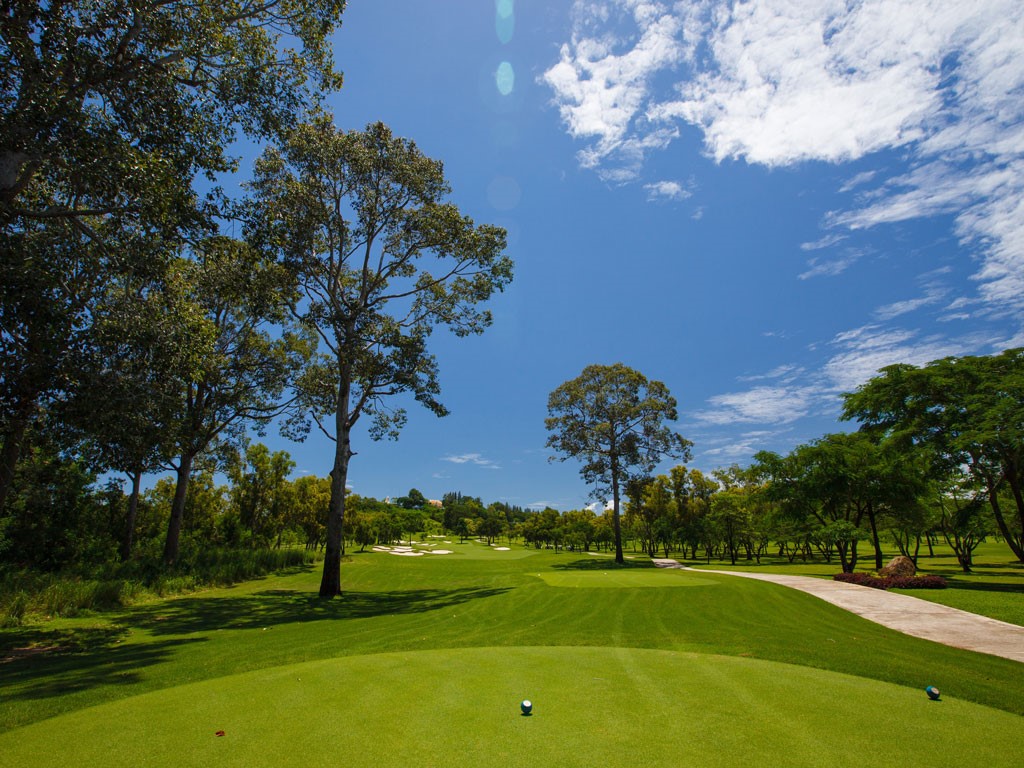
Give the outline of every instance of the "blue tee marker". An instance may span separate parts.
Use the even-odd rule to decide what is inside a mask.
[[[940,696],[940,690],[933,686],[928,686],[925,690],[928,696],[932,700],[939,700]]]
[[[523,715],[528,716],[532,713],[532,702],[527,699],[521,702],[520,707]]]

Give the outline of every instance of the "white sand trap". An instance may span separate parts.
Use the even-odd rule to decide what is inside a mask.
[[[392,548],[392,551],[399,552],[407,552],[412,551],[412,547],[406,546],[396,546]]]
[[[496,546],[495,551],[510,551],[510,547],[497,547]]]
[[[388,547],[384,546],[375,546],[371,549],[377,552],[389,552],[392,550]]]
[[[415,557],[422,556],[425,552],[413,551],[402,551],[394,550],[388,553],[390,554],[400,556]]]
[[[453,542],[449,540],[444,540],[443,543],[447,544],[451,544]]]
[[[453,551],[449,550],[440,549],[436,550],[431,550],[426,554],[444,555],[449,554],[453,554]]]

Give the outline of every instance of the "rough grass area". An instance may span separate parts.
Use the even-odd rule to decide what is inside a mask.
[[[0,631],[0,766],[71,764],[138,765],[539,765],[734,765],[738,762],[819,765],[873,764],[871,749],[913,765],[915,748],[959,765],[1001,765],[1020,752],[1024,724],[1024,676],[1017,662],[947,647],[898,634],[805,594],[772,584],[705,573],[657,569],[639,560],[625,568],[585,555],[520,549],[502,554],[472,543],[448,545],[454,555],[406,558],[371,552],[353,554],[343,565],[344,597],[326,602],[316,596],[320,570],[311,566],[232,586],[80,617]],[[535,716],[522,719],[515,708],[523,697],[535,701]],[[929,702],[923,689],[930,684],[942,690],[942,702]],[[48,746],[26,764],[30,744]]]
[[[188,553],[176,567],[169,569],[163,567],[156,556],[138,559],[106,569],[96,574],[55,574],[26,571],[10,571],[0,574],[0,627],[16,627],[25,623],[58,617],[71,617],[88,612],[126,607],[144,600],[190,592],[203,587],[226,586],[282,569],[304,565],[313,562],[313,553],[300,549],[262,550],[237,550],[210,549]]]

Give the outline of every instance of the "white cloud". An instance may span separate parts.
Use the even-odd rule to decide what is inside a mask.
[[[484,468],[491,469],[502,469],[495,461],[488,459],[477,453],[467,453],[458,455],[451,455],[440,458],[442,461],[446,461],[460,465],[465,464],[470,464]]]
[[[938,284],[933,284],[926,287],[924,295],[917,298],[896,302],[877,308],[874,313],[876,318],[881,321],[886,321],[905,314],[913,312],[921,308],[940,303],[948,294],[948,289]]]
[[[737,438],[727,441],[720,441],[703,452],[704,456],[714,457],[718,460],[732,462],[740,458],[749,457],[773,443],[784,432],[767,430],[759,430],[741,434]]]
[[[800,246],[801,250],[808,251],[828,248],[846,239],[845,235],[833,233],[825,236],[817,241],[802,243]]]
[[[664,200],[679,201],[684,200],[692,196],[692,192],[686,187],[680,183],[675,181],[660,181],[652,183],[645,184],[644,189],[648,191],[648,200]]]
[[[860,259],[863,253],[855,249],[848,249],[844,255],[838,258],[830,259],[812,258],[807,261],[809,269],[797,276],[801,281],[817,277],[831,277],[843,273]]]
[[[830,344],[838,350],[824,366],[823,373],[834,392],[851,392],[877,374],[881,368],[898,363],[919,365],[948,356],[967,354],[978,349],[978,339],[949,340],[934,336],[919,338],[917,331],[869,325],[838,334]]]
[[[724,425],[741,423],[782,424],[792,422],[809,414],[815,393],[812,388],[783,386],[777,387],[760,386],[747,391],[722,394],[711,397],[708,401],[712,408],[692,414],[697,421],[704,424]]]
[[[679,134],[674,127],[652,126],[643,115],[643,108],[649,97],[652,79],[655,74],[680,62],[684,54],[679,38],[682,22],[659,3],[629,2],[600,4],[578,2],[575,9],[576,25],[571,41],[561,46],[559,62],[546,71],[540,79],[554,91],[556,104],[570,136],[595,140],[579,154],[582,166],[598,169],[604,178],[614,181],[628,181],[635,177],[644,155],[652,149],[662,149]],[[620,38],[608,31],[598,34],[594,23],[606,22],[612,17],[620,24],[625,17],[631,20],[632,36]]]
[[[611,182],[627,182],[639,177],[645,157],[671,143],[682,121],[702,130],[707,153],[719,161],[731,158],[776,168],[809,160],[842,163],[896,147],[903,153],[895,171],[877,169],[856,174],[841,186],[839,192],[861,191],[853,208],[834,212],[825,223],[838,232],[939,215],[954,215],[959,239],[982,255],[975,278],[982,303],[974,311],[1024,313],[1024,58],[1024,5],[1017,0],[799,0],[661,2],[576,0],[572,39],[561,47],[559,61],[540,78],[550,87],[569,134],[587,142],[579,161]],[[852,263],[848,257],[812,263],[800,278],[839,274]],[[802,247],[811,251],[835,244],[826,238]]]

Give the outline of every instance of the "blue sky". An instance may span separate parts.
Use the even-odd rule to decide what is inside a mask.
[[[517,277],[491,304],[495,323],[483,336],[459,340],[440,332],[432,339],[449,416],[440,420],[409,402],[409,421],[398,442],[373,443],[363,431],[356,436],[349,480],[354,492],[382,498],[417,488],[433,499],[450,490],[516,504],[576,509],[591,502],[575,462],[549,462],[544,423],[548,393],[591,363],[622,362],[667,385],[680,404],[679,432],[695,443],[692,465],[705,471],[749,460],[760,449],[781,451],[838,429],[839,398],[887,364],[993,352],[1024,344],[1024,7],[1016,0],[864,0],[753,0],[744,3],[557,0],[351,0],[334,48],[346,87],[328,101],[340,128],[359,128],[380,119],[445,165],[456,205],[477,221],[506,226]],[[298,445],[269,433],[264,442],[292,453],[298,473],[328,474],[333,446],[315,435]]]

